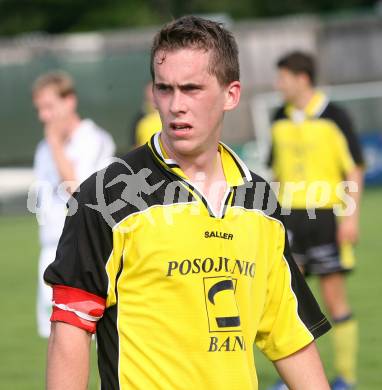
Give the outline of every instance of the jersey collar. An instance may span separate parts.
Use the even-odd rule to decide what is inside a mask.
[[[229,187],[236,187],[242,185],[246,182],[252,181],[252,177],[248,168],[235,152],[228,147],[224,143],[220,142],[218,148],[221,158],[224,174]],[[155,157],[164,168],[174,173],[178,176],[187,181],[189,180],[176,161],[168,157],[162,145],[160,138],[160,132],[155,134],[154,134],[148,144]]]
[[[299,121],[309,118],[319,117],[328,105],[329,101],[327,95],[320,91],[316,91],[312,97],[305,108],[302,110],[297,109],[296,107],[291,104],[287,104],[285,111],[287,116],[293,120],[298,122]]]

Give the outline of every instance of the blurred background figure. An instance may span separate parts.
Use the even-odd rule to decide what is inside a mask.
[[[134,147],[137,147],[142,145],[149,141],[152,135],[162,129],[162,125],[159,113],[155,107],[153,99],[153,93],[152,89],[153,87],[152,80],[146,84],[144,91],[144,101],[141,109],[134,120],[132,128],[133,130],[130,134],[132,135],[130,144]]]
[[[285,103],[275,114],[272,129],[272,149],[270,161],[275,180],[280,182],[280,203],[286,210],[291,208],[291,213],[284,216],[293,255],[303,273],[318,275],[323,301],[333,324],[333,342],[335,366],[338,376],[332,383],[332,390],[352,389],[356,382],[356,366],[358,339],[357,324],[348,301],[345,282],[345,273],[354,267],[354,258],[351,246],[357,242],[359,233],[359,215],[360,201],[363,184],[363,160],[361,148],[347,113],[335,104],[331,103],[325,94],[315,89],[316,67],[314,58],[307,53],[296,51],[285,55],[277,63],[277,87],[283,96]],[[351,189],[347,193],[355,207],[345,216],[337,218],[334,210],[338,204],[343,204],[344,197],[339,196],[343,179],[357,184],[357,190]],[[279,384],[272,389],[281,389],[283,385]]]
[[[37,318],[38,332],[41,337],[48,337],[50,333],[51,293],[51,288],[44,284],[42,274],[47,265],[54,260],[57,246],[67,212],[66,203],[71,193],[75,191],[79,184],[94,172],[106,166],[110,161],[115,151],[115,145],[112,136],[89,119],[81,119],[77,111],[77,97],[73,81],[70,75],[61,70],[41,75],[34,83],[32,91],[33,95],[33,103],[36,109],[38,117],[44,128],[44,138],[37,146],[34,159],[34,170],[37,181],[38,191],[37,195],[39,214],[39,233],[41,249],[39,261],[37,307]]]

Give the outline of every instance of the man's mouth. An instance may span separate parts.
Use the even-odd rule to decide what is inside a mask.
[[[170,122],[170,128],[173,130],[189,130],[191,129],[191,125],[188,123],[183,122],[181,123],[176,123],[172,122],[171,124]]]

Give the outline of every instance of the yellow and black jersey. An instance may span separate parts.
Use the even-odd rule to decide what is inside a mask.
[[[299,110],[289,104],[282,107],[276,112],[272,128],[272,149],[269,163],[273,170],[275,179],[281,182],[280,193],[280,202],[282,206],[299,209],[320,208],[331,208],[336,204],[341,204],[340,194],[342,189],[337,186],[356,165],[363,165],[363,159],[360,145],[352,127],[352,124],[346,112],[334,104],[328,101],[327,96],[320,92],[316,92],[304,110]]]
[[[45,281],[53,287],[53,321],[63,321],[96,333],[102,389],[163,389],[167,390],[212,389],[258,389],[253,350],[254,343],[272,360],[283,358],[302,348],[327,331],[330,327],[290,255],[278,204],[268,184],[249,170],[232,151],[221,143],[219,150],[228,187],[221,210],[216,215],[196,186],[190,183],[175,161],[167,158],[160,145],[160,136],[156,133],[149,143],[131,152],[124,158],[89,178],[70,201],[69,212],[54,262],[45,271]]]

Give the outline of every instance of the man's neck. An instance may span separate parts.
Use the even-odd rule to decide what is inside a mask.
[[[315,92],[313,88],[310,88],[303,91],[296,95],[296,97],[291,102],[296,108],[300,110],[304,110],[307,106],[313,97]]]
[[[216,173],[221,167],[220,155],[218,150],[219,146],[219,138],[213,139],[212,138],[207,141],[210,146],[206,149],[202,149],[198,151],[195,151],[191,154],[180,153],[176,149],[172,147],[171,142],[168,142],[166,135],[162,133],[160,136],[160,143],[169,158],[175,161],[190,180],[194,180],[196,176],[200,176],[202,172],[207,178],[214,177]]]
[[[189,177],[191,181],[199,180],[201,176],[204,176],[207,182],[213,181],[216,176],[219,176],[219,172],[223,170],[222,169],[220,155],[217,148],[214,151],[209,153],[198,156],[192,159],[179,158],[179,156],[176,160],[179,165],[188,178]]]
[[[181,167],[184,172],[190,180],[199,190],[208,201],[216,216],[222,208],[223,197],[227,189],[227,182],[225,176],[220,153],[216,150],[213,156],[207,160],[201,161],[197,161],[193,164],[185,168]]]
[[[199,155],[189,156],[185,156],[177,155],[167,148],[165,142],[162,142],[163,147],[170,158],[175,160],[192,184],[196,186],[208,200],[216,214],[220,209],[224,194],[227,188],[227,184],[222,163],[221,156],[218,150],[218,144],[213,148]]]

